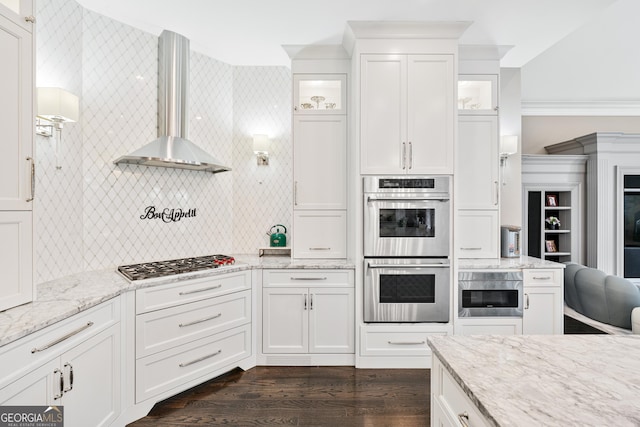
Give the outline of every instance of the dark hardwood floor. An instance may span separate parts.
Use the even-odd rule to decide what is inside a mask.
[[[257,367],[245,372],[238,369],[156,404],[148,416],[129,425],[131,427],[215,426],[219,425],[246,426],[366,426],[420,427],[428,426],[430,422],[430,371],[426,369],[356,369],[352,367]],[[593,334],[602,332],[565,315],[565,334]]]
[[[134,427],[204,426],[226,425],[240,426],[362,426],[424,427],[429,425],[430,374],[428,369],[356,369],[352,367],[256,367],[245,372],[238,369],[159,403],[152,410],[148,416],[128,425]]]

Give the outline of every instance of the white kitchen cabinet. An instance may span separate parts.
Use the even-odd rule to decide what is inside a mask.
[[[35,19],[33,18],[34,8],[34,0],[0,0],[0,16],[5,17],[17,25],[22,27],[30,33],[33,33],[33,26]]]
[[[456,233],[456,240],[458,244],[458,256],[461,258],[499,258],[500,243],[499,236],[499,212],[496,210],[458,210],[458,225]]]
[[[360,133],[361,174],[453,174],[453,162],[455,126],[454,84],[455,76],[453,55],[441,54],[400,55],[396,54],[363,54],[361,58]]]
[[[523,315],[523,334],[527,335],[552,334],[564,334],[564,316],[563,312],[564,298],[564,282],[563,269],[523,269],[523,286],[524,290]]]
[[[456,334],[463,335],[521,335],[523,330],[523,323],[522,318],[508,317],[477,317],[473,318],[457,318],[455,327]]]
[[[294,74],[293,151],[293,202],[294,220],[292,232],[292,253],[294,258],[346,258],[347,158],[346,74]]]
[[[460,116],[459,121],[459,149],[457,155],[458,166],[456,170],[456,204],[459,209],[499,209],[499,157],[498,116]]]
[[[347,128],[346,115],[303,115],[295,116],[293,125],[294,143],[293,149],[294,157],[294,210],[329,210],[346,209],[347,199],[346,176],[347,172],[346,149]]]
[[[29,367],[25,373],[15,376],[0,391],[0,405],[64,405],[65,426],[76,427],[110,425],[120,413],[121,377],[121,347],[118,302],[112,301],[68,319],[59,325],[52,326],[32,337],[13,343],[10,349],[0,356],[3,362],[21,361],[20,365],[12,365]],[[5,378],[12,373],[5,371]]]
[[[221,274],[205,278],[185,280],[165,285],[136,290],[136,303],[135,402],[139,403],[153,399],[162,399],[223,373],[237,366],[252,355],[251,332],[252,308],[251,275],[249,270]]]
[[[2,133],[0,148],[2,155],[0,159],[0,238],[3,243],[0,256],[3,260],[0,265],[5,273],[0,289],[0,311],[31,301],[33,296],[32,260],[33,254],[32,231],[33,225],[32,212],[35,187],[35,165],[33,157],[34,122],[34,48],[32,23],[25,20],[25,16],[30,16],[33,10],[33,2],[29,1],[13,2],[19,8],[14,10],[0,3],[0,49],[3,59],[3,65],[0,69],[0,126]]]
[[[294,231],[293,258],[318,258],[337,259],[346,258],[346,211],[342,210],[336,211],[294,211],[293,222],[294,220]]]
[[[355,345],[355,329],[353,272],[349,270],[339,271],[317,270],[312,271],[290,270],[283,271],[265,270],[263,274],[263,318],[262,333],[264,353],[296,354],[337,354],[354,353]]]
[[[499,106],[498,95],[498,74],[479,74],[475,75],[465,74],[460,74],[458,78],[458,111],[459,115],[498,115]]]
[[[446,369],[443,364],[437,357],[433,357],[431,369],[431,427],[450,427],[465,426],[483,427],[491,425],[478,408]]]
[[[0,249],[0,271],[4,272],[0,288],[0,311],[32,301],[33,296],[32,260],[33,254],[33,232],[32,221],[33,215],[31,211],[0,211]]]
[[[337,114],[346,114],[347,103],[346,102],[346,74],[294,74],[293,79],[293,110],[294,114],[298,115],[312,114],[310,115]]]

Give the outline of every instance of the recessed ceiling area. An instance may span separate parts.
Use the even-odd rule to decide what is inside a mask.
[[[229,64],[240,66],[289,66],[290,60],[281,45],[341,44],[347,21],[469,21],[473,22],[460,39],[460,43],[467,45],[483,44],[513,46],[501,61],[501,67],[521,67],[544,51],[596,17],[617,0],[397,0],[327,0],[319,1],[297,0],[153,0],[77,0],[83,7],[155,35],[166,29],[179,33],[190,39],[192,49]]]

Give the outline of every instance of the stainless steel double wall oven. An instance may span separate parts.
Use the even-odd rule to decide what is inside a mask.
[[[364,198],[364,322],[449,322],[450,301],[450,264],[449,259],[450,237],[450,176],[368,176],[363,178]]]

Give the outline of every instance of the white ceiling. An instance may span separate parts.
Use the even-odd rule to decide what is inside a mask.
[[[461,44],[489,44],[513,46],[500,63],[502,67],[521,67],[544,51],[596,17],[617,0],[324,0],[320,1],[296,0],[77,0],[83,7],[158,36],[163,29],[180,33],[191,40],[191,48],[221,61],[234,65],[289,66],[290,60],[281,45],[340,44],[347,21],[409,20],[414,21],[473,21],[460,40]]]

